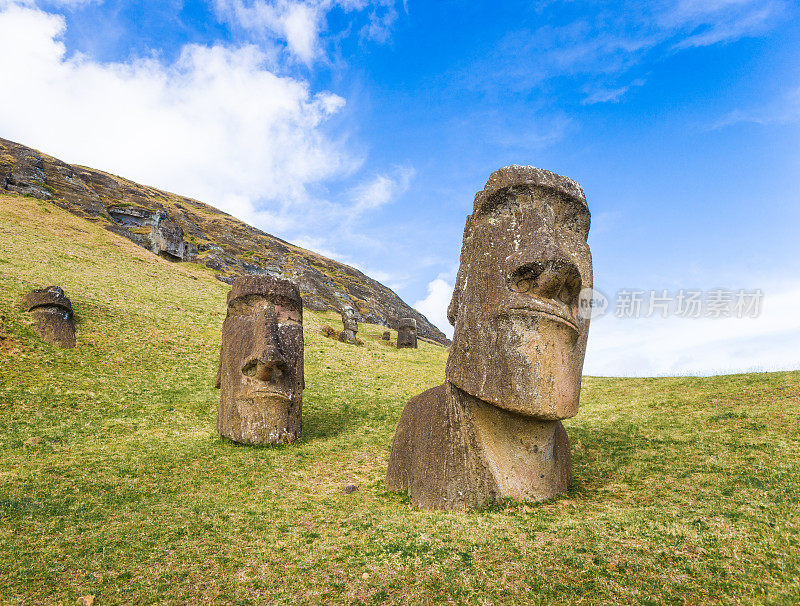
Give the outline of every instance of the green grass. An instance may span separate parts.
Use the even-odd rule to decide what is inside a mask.
[[[96,594],[98,604],[293,604],[297,603],[516,604],[796,604],[800,597],[800,373],[646,379],[584,378],[580,415],[566,423],[573,447],[574,479],[568,495],[543,504],[505,502],[492,509],[468,514],[416,511],[402,495],[385,492],[383,480],[394,430],[405,400],[442,381],[447,349],[421,341],[419,350],[396,350],[378,339],[384,327],[361,325],[359,335],[366,343],[358,348],[324,338],[319,326],[340,322],[338,314],[305,312],[306,380],[303,439],[293,445],[273,448],[240,447],[217,437],[214,424],[218,391],[213,388],[227,287],[200,266],[170,263],[44,201],[0,195],[0,315],[5,316],[0,343],[0,604],[74,604],[78,595]],[[78,348],[64,351],[40,342],[17,301],[28,289],[51,284],[64,286],[78,317]],[[360,487],[349,496],[341,491],[349,483]]]

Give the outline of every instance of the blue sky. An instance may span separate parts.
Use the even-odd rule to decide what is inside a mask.
[[[664,374],[800,367],[800,51],[800,6],[788,0],[734,0],[430,2],[382,0],[224,0],[162,1],[0,0],[0,134],[73,162],[89,165],[209,202],[269,232],[354,265],[387,284],[442,327],[458,260],[465,217],[491,171],[508,164],[531,164],[572,177],[584,187],[594,219],[590,237],[595,266],[595,286],[613,301],[619,290],[762,289],[764,306],[758,319],[595,318],[585,370],[600,374]]]

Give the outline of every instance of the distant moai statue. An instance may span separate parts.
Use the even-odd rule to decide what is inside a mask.
[[[44,341],[62,348],[74,348],[76,343],[74,315],[70,300],[59,286],[50,286],[46,288],[34,290],[25,297],[24,302],[26,308],[31,314],[34,320],[34,329]]]
[[[340,335],[340,341],[351,344],[357,345],[358,343],[356,335],[358,331],[358,325],[355,318],[356,312],[351,306],[344,306],[341,311],[341,315],[343,324],[343,330]]]
[[[398,327],[397,348],[417,348],[417,341],[416,320],[412,318],[403,318],[399,320]]]
[[[391,337],[391,335],[390,331],[384,331],[382,334],[381,339],[385,341],[389,341]]]
[[[246,276],[235,279],[227,298],[227,315],[223,324],[220,362],[216,385],[221,391],[217,423],[218,433],[236,442],[247,444],[275,444],[294,441],[300,437],[302,425],[301,410],[304,385],[304,344],[302,322],[302,300],[297,286],[290,281],[270,276]]]
[[[592,262],[587,240],[590,216],[582,188],[573,180],[533,167],[508,166],[493,173],[475,199],[473,214],[467,217],[458,275],[447,317],[456,329],[447,363],[445,383],[409,400],[396,429],[386,480],[387,490],[407,491],[414,505],[430,509],[466,509],[480,507],[502,498],[544,500],[566,491],[571,473],[571,457],[568,437],[561,421],[578,413],[581,376],[589,326],[588,314],[579,314],[581,291],[592,287]]]

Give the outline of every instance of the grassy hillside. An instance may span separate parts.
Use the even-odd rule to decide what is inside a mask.
[[[213,270],[221,281],[231,283],[236,276],[267,273],[290,279],[296,283],[303,297],[304,307],[317,311],[340,311],[345,304],[355,309],[359,321],[395,326],[400,318],[416,318],[418,334],[441,344],[449,343],[444,334],[421,314],[403,301],[392,290],[352,267],[289,243],[245,223],[203,202],[133,182],[125,178],[87,167],[67,164],[56,158],[0,137],[0,194],[20,194],[48,200],[53,204],[98,224],[168,259],[201,264]]]
[[[304,396],[304,438],[292,446],[269,448],[240,447],[219,439],[214,427],[218,391],[213,388],[227,287],[200,265],[169,263],[127,241],[44,201],[0,195],[0,360],[0,604],[74,604],[78,595],[95,594],[98,604],[448,603],[795,604],[800,594],[800,373],[649,379],[584,379],[581,413],[566,424],[573,444],[574,480],[568,495],[544,504],[507,503],[475,514],[414,511],[403,497],[384,491],[383,479],[394,429],[405,400],[442,381],[447,349],[423,342],[418,350],[395,350],[377,339],[383,327],[362,325],[365,347],[357,348],[322,337],[319,326],[339,323],[338,314],[306,312],[306,390]],[[24,291],[53,283],[64,287],[78,315],[78,348],[63,351],[39,342],[17,302]],[[360,485],[352,495],[341,492],[346,484]]]

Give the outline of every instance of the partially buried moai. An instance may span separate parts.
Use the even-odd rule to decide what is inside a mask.
[[[61,288],[57,286],[51,286],[46,288],[34,290],[27,295],[24,300],[25,307],[31,314],[34,320],[34,328],[37,333],[44,341],[62,348],[73,348],[76,344],[74,317],[72,306],[69,299]]]
[[[217,386],[221,391],[217,423],[218,433],[236,442],[247,444],[275,444],[294,441],[300,437],[302,396],[304,385],[304,344],[302,324],[302,301],[297,287],[290,281],[269,276],[252,276],[237,278],[228,294],[227,314],[222,331],[222,341]]]
[[[344,306],[341,311],[341,315],[343,324],[343,330],[340,335],[340,341],[356,345],[358,344],[356,335],[358,331],[358,325],[355,316],[356,312],[351,306]]]
[[[398,323],[398,327],[397,348],[417,348],[417,343],[416,320],[412,318],[401,318]]]
[[[404,409],[394,438],[386,481],[387,489],[408,492],[414,504],[423,508],[464,509],[479,507],[505,497],[541,501],[566,491],[571,472],[569,441],[561,420],[577,414],[582,369],[590,321],[578,312],[581,290],[592,287],[592,264],[587,239],[591,219],[582,188],[573,180],[533,167],[509,166],[494,172],[475,198],[473,213],[467,219],[457,280],[447,317],[456,329],[446,368],[446,382],[411,399]]]

